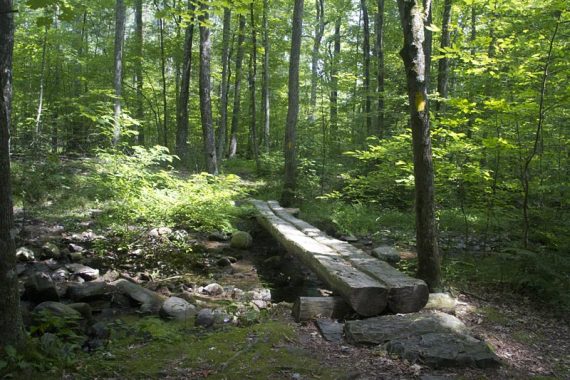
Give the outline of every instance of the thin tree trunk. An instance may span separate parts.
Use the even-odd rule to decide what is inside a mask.
[[[42,114],[43,110],[44,92],[45,77],[46,63],[47,41],[48,33],[48,28],[46,25],[44,33],[44,37],[42,47],[42,57],[40,79],[40,84],[38,104],[36,119],[35,134],[35,138],[39,139]]]
[[[182,166],[189,166],[189,150],[188,143],[189,125],[188,114],[189,92],[191,75],[192,61],[192,45],[194,29],[194,16],[192,14],[190,23],[186,26],[185,35],[184,52],[183,63],[180,87],[179,101],[178,105],[176,141],[176,153],[181,162]],[[193,14],[195,6],[191,1],[188,1],[188,11]]]
[[[361,0],[362,15],[363,23],[363,68],[364,72],[363,85],[363,89],[365,98],[364,105],[364,110],[366,121],[366,134],[370,135],[372,127],[371,102],[370,85],[370,38],[369,15],[366,0]]]
[[[114,114],[114,129],[112,142],[115,147],[118,143],[121,136],[121,107],[122,85],[123,48],[124,46],[125,22],[125,15],[126,11],[125,7],[124,0],[116,0],[116,9],[115,36],[114,59],[114,87],[115,91]]]
[[[404,38],[404,46],[400,53],[403,59],[406,73],[412,132],[414,160],[416,225],[416,242],[418,257],[418,277],[426,281],[432,291],[438,289],[441,283],[441,277],[440,260],[438,248],[434,201],[434,175],[432,158],[427,90],[426,63],[426,57],[423,50],[424,44],[424,16],[420,0],[398,0],[399,9]]]
[[[299,70],[301,47],[302,21],[304,2],[303,0],[295,0],[292,27],[291,51],[289,61],[288,105],[285,134],[284,154],[285,162],[285,173],[283,191],[281,197],[281,203],[284,207],[288,207],[294,202],[297,183],[297,168],[296,145],[296,128],[298,119],[299,107]]]
[[[206,167],[207,172],[214,175],[218,175],[218,167],[216,157],[215,137],[213,123],[211,104],[210,61],[211,50],[210,31],[208,24],[209,17],[207,6],[202,4],[201,9],[202,11],[199,17],[200,31],[200,78],[199,82],[200,96],[200,105],[203,136],[204,151]]]
[[[426,91],[429,95],[430,91],[431,69],[432,51],[433,39],[433,35],[432,31],[425,27],[424,34],[424,46],[423,46],[425,58],[425,75]],[[432,0],[423,0],[424,24],[425,25],[431,26],[432,22]]]
[[[161,67],[162,93],[163,113],[162,138],[162,144],[164,147],[168,147],[168,112],[167,93],[166,70],[166,58],[165,54],[164,31],[164,19],[159,17],[159,34],[160,56]],[[158,12],[160,8],[156,0],[155,1],[155,6]]]
[[[12,88],[12,62],[14,39],[13,5],[11,0],[0,0],[0,295],[0,347],[14,346],[18,347],[24,342],[24,337],[19,302],[18,280],[15,268],[16,264],[15,246],[13,232],[14,225],[10,168],[10,156],[9,152]]]
[[[231,18],[231,8],[224,8],[222,49],[222,79],[221,88],[220,111],[220,122],[218,131],[217,152],[217,157],[220,162],[224,156],[227,144],[227,128],[228,94],[229,70],[229,50],[230,40]]]
[[[229,152],[229,158],[234,158],[237,152],[237,137],[239,122],[241,99],[241,90],[242,68],[244,53],[245,25],[246,20],[244,16],[240,14],[237,46],[236,68],[234,92],[234,101],[232,117],[231,134]]]
[[[259,167],[258,143],[257,134],[257,122],[256,91],[257,61],[257,40],[254,13],[254,4],[250,3],[250,10],[251,33],[252,45],[252,51],[250,57],[249,79],[250,95],[250,112],[251,116],[250,125],[250,138],[251,152],[256,163],[257,170]]]
[[[437,113],[445,111],[445,99],[447,99],[448,95],[449,68],[450,60],[444,55],[446,54],[445,49],[449,47],[451,43],[451,37],[450,28],[452,5],[452,0],[445,0],[444,5],[444,9],[442,21],[442,29],[441,42],[440,46],[444,57],[441,58],[438,63],[438,91],[440,98],[444,99],[444,100],[436,103],[436,109]]]
[[[263,70],[262,77],[262,102],[263,124],[263,145],[265,153],[269,153],[270,147],[270,97],[269,84],[270,80],[269,67],[269,60],[270,48],[268,18],[268,0],[264,0],[264,4],[262,20],[263,36],[263,42],[264,54],[262,70]]]
[[[385,128],[384,123],[385,114],[384,95],[385,90],[384,87],[385,78],[384,55],[384,46],[383,42],[384,38],[384,12],[385,8],[384,4],[384,0],[378,0],[377,3],[378,10],[376,16],[376,45],[377,67],[377,110],[376,131],[377,137],[382,137]]]
[[[309,118],[310,122],[314,122],[316,110],[317,91],[318,71],[318,64],[320,48],[325,29],[324,10],[324,4],[323,0],[315,0],[316,15],[312,55],[311,66],[311,81],[310,104],[310,114]]]
[[[522,175],[523,195],[523,220],[524,224],[523,235],[523,243],[525,248],[528,248],[530,227],[529,212],[530,177],[530,166],[533,159],[538,154],[540,141],[542,134],[543,127],[545,116],[545,104],[546,90],[549,73],[549,69],[552,58],[554,42],[559,29],[562,12],[558,12],[556,24],[552,35],[549,44],[548,52],[544,66],[540,90],[540,94],[538,120],[535,135],[533,148],[530,154],[525,161]]]
[[[331,152],[336,153],[340,150],[340,141],[338,133],[338,68],[340,56],[341,42],[340,30],[341,31],[342,18],[338,17],[335,22],[334,43],[334,51],[332,59],[330,76],[331,75],[330,111],[331,136],[333,140]]]
[[[139,127],[137,141],[139,145],[145,145],[144,124],[144,116],[145,118],[144,110],[143,87],[144,84],[143,79],[143,72],[142,68],[143,56],[143,9],[142,0],[135,0],[135,62],[136,92],[136,116],[140,123],[141,123]]]

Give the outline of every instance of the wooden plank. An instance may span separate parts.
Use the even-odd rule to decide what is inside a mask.
[[[380,314],[387,307],[388,289],[385,284],[358,270],[341,257],[339,253],[327,246],[320,243],[304,234],[292,225],[275,215],[266,202],[254,200],[250,202],[258,209],[257,221],[272,234],[288,251],[294,254],[306,265],[314,271],[321,280],[341,295],[350,306],[361,316],[372,316]]]
[[[293,225],[306,235],[311,237],[320,243],[329,247],[336,251],[344,258],[354,265],[358,269],[375,278],[385,283],[389,289],[388,302],[388,307],[392,312],[399,313],[408,313],[420,311],[426,305],[429,295],[429,290],[426,283],[422,280],[411,277],[400,272],[385,262],[372,257],[363,251],[346,242],[331,237],[310,224],[293,216],[285,211],[276,201],[267,201],[268,204],[273,212],[279,217]]]
[[[350,306],[346,303],[342,297],[336,297],[299,297],[296,301],[293,306],[292,314],[296,322],[307,321],[319,317],[341,319],[354,312]]]

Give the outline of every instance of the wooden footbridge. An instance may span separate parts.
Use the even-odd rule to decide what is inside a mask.
[[[425,282],[402,273],[385,262],[371,256],[350,244],[331,237],[310,224],[291,215],[275,201],[265,201],[254,200],[250,202],[257,208],[257,220],[266,229],[292,254],[315,272],[318,277],[340,296],[358,314],[365,317],[378,315],[387,310],[396,313],[410,313],[420,311],[427,303],[429,292]],[[334,308],[334,297],[330,297]]]

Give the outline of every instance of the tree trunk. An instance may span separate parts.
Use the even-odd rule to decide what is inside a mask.
[[[341,39],[340,31],[341,31],[342,18],[338,17],[335,22],[334,43],[334,51],[332,59],[330,72],[331,80],[330,107],[330,121],[331,127],[330,133],[333,140],[332,145],[331,153],[335,154],[340,151],[340,141],[338,133],[338,68],[340,55]]]
[[[143,85],[143,72],[142,68],[143,54],[143,11],[142,0],[135,0],[135,52],[136,56],[135,61],[135,68],[134,66],[136,81],[136,116],[140,123],[137,141],[139,145],[144,145],[145,141],[144,128],[144,124],[142,124],[144,119]]]
[[[217,152],[217,157],[220,162],[224,156],[227,144],[227,118],[228,93],[229,71],[229,50],[230,40],[231,18],[231,8],[225,8],[224,11],[223,25],[222,56],[222,79],[221,88],[220,111],[220,122],[218,131]]]
[[[441,42],[440,46],[443,54],[446,54],[445,49],[450,46],[451,42],[450,36],[451,36],[449,24],[451,20],[452,0],[445,0],[442,22],[442,29]],[[440,98],[447,99],[448,93],[449,67],[449,59],[445,56],[438,61],[438,91]],[[445,100],[436,103],[436,111],[439,113],[445,111]]]
[[[117,145],[121,136],[121,107],[122,85],[123,48],[124,46],[125,22],[125,15],[126,11],[125,7],[124,0],[116,0],[116,5],[115,14],[116,18],[115,27],[114,64],[114,87],[115,91],[114,114],[114,126],[113,137],[112,141],[114,147]]]
[[[176,144],[176,153],[180,160],[182,166],[189,166],[189,150],[188,143],[189,125],[188,114],[189,92],[192,63],[192,45],[194,29],[194,18],[193,14],[195,6],[191,1],[188,1],[188,10],[192,14],[190,23],[186,26],[183,63],[181,78],[179,99],[177,121]]]
[[[214,175],[218,175],[218,167],[216,157],[215,135],[213,125],[211,102],[210,63],[211,48],[210,33],[210,29],[208,25],[209,16],[207,6],[203,4],[201,7],[202,12],[199,18],[200,30],[200,76],[199,81],[201,117],[203,136],[204,151],[206,167],[207,172]]]
[[[41,121],[43,111],[44,93],[45,74],[46,66],[47,39],[48,35],[48,28],[46,25],[44,32],[44,37],[42,47],[42,57],[40,79],[40,86],[39,93],[38,106],[36,118],[35,135],[35,139],[39,140],[40,137]]]
[[[17,274],[15,270],[16,262],[15,246],[13,232],[14,225],[11,182],[10,177],[10,159],[9,148],[12,89],[12,62],[14,39],[13,7],[12,0],[0,0],[0,295],[0,347],[13,346],[19,346],[23,343],[24,337],[19,302],[19,295]]]
[[[122,85],[122,77],[123,55],[124,45],[125,23],[125,14],[126,12],[125,5],[123,0],[116,0],[115,17],[116,15],[115,30],[114,59],[114,87],[115,91],[114,114],[114,119],[113,146],[117,145],[121,136],[121,107]]]
[[[376,45],[377,67],[377,108],[376,133],[378,137],[382,137],[385,128],[384,125],[385,110],[384,101],[384,85],[385,79],[384,56],[384,48],[383,44],[384,34],[384,0],[378,0],[377,3],[378,8],[376,18]]]
[[[164,30],[164,20],[162,17],[158,19],[159,25],[159,37],[161,69],[162,91],[163,114],[162,137],[162,144],[164,147],[168,147],[168,113],[166,73],[166,58],[165,53]],[[160,8],[156,0],[155,1],[155,6],[158,12]]]
[[[270,99],[269,84],[270,80],[269,67],[269,55],[270,51],[268,17],[268,0],[264,0],[264,4],[262,20],[263,36],[263,42],[264,54],[262,70],[263,70],[262,79],[262,102],[263,124],[263,145],[265,153],[269,153],[270,147]]]
[[[256,163],[257,170],[259,168],[258,146],[257,131],[257,119],[256,115],[257,111],[256,102],[256,83],[257,67],[257,42],[254,13],[254,4],[250,3],[250,11],[252,50],[250,57],[249,77],[250,97],[250,112],[251,116],[250,125],[250,140],[251,152]]]
[[[434,175],[432,158],[427,89],[426,64],[426,57],[423,50],[424,44],[424,17],[420,0],[398,0],[401,21],[404,37],[404,46],[400,53],[404,63],[406,74],[413,142],[415,189],[416,232],[418,260],[418,277],[426,281],[432,291],[438,289],[441,283],[441,273],[437,237],[437,227],[435,218],[434,195]]]
[[[285,173],[283,190],[281,198],[281,204],[285,207],[289,207],[293,202],[295,198],[297,179],[296,136],[296,128],[298,119],[299,107],[299,70],[301,46],[302,22],[304,0],[295,0],[292,27],[291,53],[289,59],[288,107],[286,123],[284,151],[285,165]]]
[[[426,93],[430,93],[431,67],[432,49],[432,45],[433,35],[432,31],[424,27],[424,42],[423,51],[425,58],[425,73]],[[424,25],[430,26],[432,23],[432,0],[423,0],[423,18]]]
[[[322,39],[325,30],[324,11],[324,4],[323,0],[315,0],[316,15],[314,37],[311,66],[311,81],[310,104],[310,112],[309,121],[314,122],[315,118],[316,108],[317,92],[318,70],[319,53]]]
[[[240,14],[237,46],[236,67],[234,95],[234,101],[232,117],[231,133],[229,153],[229,158],[234,158],[237,152],[237,137],[239,122],[241,100],[240,96],[242,73],[242,68],[244,53],[245,25],[246,20],[244,16]]]
[[[368,136],[371,132],[372,122],[371,107],[370,84],[370,37],[369,18],[366,0],[361,0],[361,4],[363,23],[363,68],[364,72],[363,85],[363,89],[365,98],[364,105],[364,110],[366,121],[366,133]]]

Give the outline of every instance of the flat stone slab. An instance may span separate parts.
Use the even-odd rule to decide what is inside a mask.
[[[338,343],[343,341],[343,334],[344,324],[337,322],[333,320],[323,319],[317,319],[315,322],[324,339],[330,342],[334,342]]]
[[[457,318],[448,314],[435,312],[433,313],[420,313],[389,315],[355,321],[349,321],[345,323],[344,331],[347,341],[354,344],[385,345],[387,351],[413,362],[420,362],[435,368],[448,367],[474,367],[485,368],[497,366],[501,363],[486,343],[471,336],[467,327]]]

